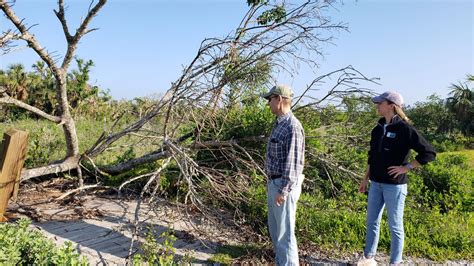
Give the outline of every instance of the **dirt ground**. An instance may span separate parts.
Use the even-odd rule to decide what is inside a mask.
[[[25,215],[35,222],[52,221],[50,220],[63,221],[100,217],[101,213],[96,210],[87,210],[83,208],[82,202],[78,196],[73,195],[62,200],[55,200],[59,197],[71,189],[75,188],[75,184],[72,180],[61,178],[54,178],[49,180],[37,183],[30,182],[21,184],[17,202],[8,204],[7,215],[11,218],[17,218]],[[46,210],[64,210],[56,213],[50,213]]]

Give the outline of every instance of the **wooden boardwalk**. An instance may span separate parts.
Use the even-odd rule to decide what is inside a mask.
[[[52,240],[58,244],[62,244],[66,241],[71,241],[78,251],[87,257],[92,265],[124,265],[129,254],[136,202],[130,201],[123,201],[100,198],[86,197],[82,202],[80,207],[57,209],[59,208],[40,209],[43,216],[53,218],[38,222],[34,222],[31,226],[41,231]],[[200,237],[196,230],[195,226],[200,227],[207,226],[199,223],[191,224],[175,210],[165,204],[156,212],[150,212],[148,206],[143,204],[140,219],[143,223],[141,229],[152,228],[158,238],[162,232],[171,230],[177,238],[173,246],[176,250],[176,256],[191,256],[198,261],[204,262],[210,258],[221,241],[228,242],[229,237],[221,232],[215,232],[211,235],[212,241],[207,237]],[[83,219],[55,219],[52,217],[65,217],[81,214]],[[137,241],[135,241],[133,250],[136,251]],[[142,242],[144,238],[138,239],[138,245]]]

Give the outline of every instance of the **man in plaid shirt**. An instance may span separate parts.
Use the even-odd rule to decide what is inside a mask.
[[[296,210],[297,204],[301,191],[301,187],[304,177],[302,174],[304,165],[304,150],[305,144],[303,127],[296,117],[291,113],[291,101],[293,93],[290,87],[285,85],[278,85],[273,87],[270,91],[262,96],[267,99],[272,113],[278,117],[269,139],[267,146],[265,167],[268,178],[267,186],[268,222],[269,230],[274,249],[276,265],[299,265],[299,260],[295,232]]]

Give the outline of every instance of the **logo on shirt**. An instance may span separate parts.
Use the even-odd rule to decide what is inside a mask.
[[[392,132],[387,132],[386,136],[389,138],[395,138],[396,137],[396,133]]]

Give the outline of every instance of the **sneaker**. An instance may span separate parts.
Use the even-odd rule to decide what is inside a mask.
[[[373,257],[371,258],[365,258],[364,256],[360,259],[359,259],[356,265],[359,266],[376,266],[377,264],[374,258]]]

